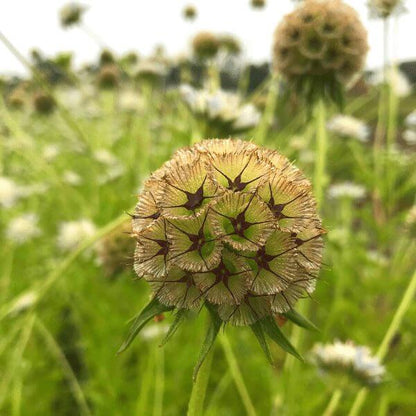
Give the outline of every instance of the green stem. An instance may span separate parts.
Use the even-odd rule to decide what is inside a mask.
[[[333,393],[327,407],[326,408],[323,414],[323,416],[332,416],[337,408],[339,403],[342,396],[342,390],[338,389],[333,392]]]
[[[193,385],[190,400],[189,400],[187,416],[203,416],[203,409],[207,386],[211,369],[213,357],[213,349],[212,347],[199,370],[195,383]]]
[[[222,333],[219,338],[222,347],[235,384],[239,393],[248,416],[256,416],[257,414],[253,404],[251,400],[240,369],[236,358],[234,353],[230,342],[226,334]]]
[[[415,271],[402,298],[399,306],[395,313],[376,354],[380,361],[383,361],[387,353],[389,345],[396,334],[402,322],[403,318],[409,307],[416,293],[416,271]],[[369,388],[363,387],[357,394],[348,416],[358,416],[369,392]]]
[[[314,179],[314,190],[316,199],[319,207],[321,206],[323,201],[326,182],[326,165],[327,143],[326,118],[326,109],[325,102],[321,99],[317,104],[315,111],[316,134],[316,152],[315,159],[316,157]]]
[[[273,120],[274,113],[276,108],[276,103],[278,94],[279,86],[279,78],[277,75],[273,75],[270,82],[269,89],[267,97],[266,105],[263,116],[258,126],[256,134],[256,140],[260,145],[264,144],[268,131]]]
[[[155,354],[156,354],[156,358],[155,362],[156,366],[155,371],[155,384],[154,399],[153,416],[163,416],[163,405],[164,383],[164,348],[157,348]]]

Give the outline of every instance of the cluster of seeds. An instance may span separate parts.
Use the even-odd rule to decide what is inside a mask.
[[[339,0],[308,0],[301,3],[292,13],[288,14],[276,29],[273,49],[274,53],[274,64],[277,71],[281,73],[290,81],[296,83],[311,83],[322,78],[327,85],[331,80],[344,84],[349,82],[356,73],[362,69],[368,48],[366,31],[354,9]]]
[[[146,181],[133,217],[133,233],[137,241],[135,256],[135,270],[138,276],[147,279],[159,301],[168,306],[191,309],[198,308],[204,301],[217,306],[219,318],[236,325],[249,325],[266,316],[282,313],[291,309],[299,297],[313,292],[322,257],[322,235],[324,231],[316,211],[316,205],[311,192],[311,184],[300,171],[276,151],[260,148],[250,142],[214,139],[201,142],[190,148],[181,149]]]

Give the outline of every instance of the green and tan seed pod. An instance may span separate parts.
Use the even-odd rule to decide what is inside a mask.
[[[260,148],[252,143],[232,139],[204,141],[190,148],[180,150],[145,182],[133,219],[133,233],[137,241],[134,266],[137,275],[148,281],[155,296],[162,304],[180,309],[197,309],[205,302],[214,306],[221,320],[236,325],[251,325],[260,319],[290,311],[301,296],[313,292],[321,264],[323,247],[322,236],[324,232],[316,210],[316,204],[311,192],[311,184],[300,171],[276,151]]]
[[[51,114],[55,109],[56,105],[55,101],[52,96],[49,95],[41,91],[39,91],[34,94],[33,99],[33,104],[35,111],[39,113],[40,114]]]
[[[122,272],[131,268],[132,263],[131,259],[134,252],[135,245],[133,240],[130,235],[131,233],[131,222],[127,220],[114,230],[103,238],[96,247],[98,264],[99,263],[102,267],[107,278],[114,279]]]
[[[265,0],[251,0],[251,6],[255,9],[260,9],[264,8],[266,3]]]
[[[368,49],[367,33],[355,10],[340,0],[305,0],[290,14],[286,15],[275,31],[273,49],[274,67],[277,72],[283,75],[296,91],[304,95],[309,100],[313,100],[323,97],[339,102],[343,89],[363,67]]]
[[[402,0],[369,0],[368,5],[372,14],[372,15],[385,19],[389,17],[393,14],[401,12],[404,9]]]
[[[76,25],[81,21],[82,15],[86,9],[78,3],[67,3],[60,11],[60,19],[61,25],[65,28]]]
[[[192,43],[192,49],[195,56],[201,59],[207,59],[214,58],[218,52],[220,44],[219,40],[216,35],[210,32],[200,32],[193,38]]]
[[[105,89],[109,89],[116,88],[120,81],[120,72],[118,68],[115,64],[108,64],[103,66],[100,70],[98,74],[98,83],[99,87]]]
[[[194,5],[187,5],[183,10],[183,17],[187,20],[193,20],[195,19],[197,15],[197,11]]]

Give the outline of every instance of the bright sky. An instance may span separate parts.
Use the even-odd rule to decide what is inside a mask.
[[[80,3],[90,6],[84,17],[85,25],[98,35],[112,50],[118,53],[135,50],[144,55],[151,53],[156,44],[162,44],[170,55],[175,55],[187,50],[191,37],[200,30],[235,34],[242,42],[247,59],[257,62],[269,60],[273,32],[280,19],[294,7],[290,0],[267,0],[267,7],[260,11],[253,11],[250,6],[250,0],[86,0]],[[34,46],[47,54],[54,54],[60,51],[75,51],[75,64],[94,60],[99,52],[99,46],[85,32],[76,27],[65,30],[60,27],[58,17],[59,9],[68,1],[60,0],[0,0],[0,28],[4,35],[26,56]],[[397,60],[416,59],[416,0],[407,0],[406,5],[409,11],[394,23],[395,43],[392,47]],[[382,52],[382,25],[380,21],[369,20],[366,0],[346,0],[346,2],[356,8],[369,31],[370,51],[368,57],[368,67],[380,67]],[[0,42],[0,73],[24,73],[22,66]],[[186,4],[194,4],[198,11],[198,18],[192,23],[183,21],[182,10]]]

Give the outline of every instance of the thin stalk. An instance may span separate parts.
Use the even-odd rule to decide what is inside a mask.
[[[98,35],[92,30],[84,23],[81,23],[78,25],[80,29],[84,31],[85,34],[89,37],[102,49],[106,49],[110,50],[110,49],[99,35]]]
[[[248,390],[245,384],[243,377],[233,350],[230,342],[225,332],[220,335],[220,342],[222,347],[229,367],[235,384],[239,393],[248,416],[256,416],[257,414],[248,392]]]
[[[44,340],[47,347],[62,368],[63,372],[75,399],[78,404],[80,413],[82,415],[91,416],[92,414],[88,406],[85,396],[76,376],[73,371],[70,364],[69,364],[65,355],[51,333],[38,317],[35,322],[37,328]]]
[[[271,81],[269,85],[269,89],[267,97],[266,106],[264,111],[263,116],[258,126],[256,134],[256,139],[259,144],[264,144],[266,137],[273,120],[274,113],[276,108],[276,104],[279,88],[279,79],[277,75],[272,75]]]
[[[204,402],[209,378],[212,365],[213,355],[214,354],[212,347],[211,350],[206,357],[198,373],[196,380],[193,385],[191,395],[188,406],[187,416],[202,416],[203,412]]]
[[[140,416],[148,414],[147,409],[148,399],[150,391],[151,383],[153,376],[155,364],[155,354],[149,353],[148,350],[147,357],[144,361],[143,365],[144,369],[140,368],[140,393],[137,401],[136,408],[136,416]],[[140,356],[143,357],[143,355]]]
[[[319,207],[321,207],[323,202],[325,186],[326,186],[326,161],[327,147],[326,114],[326,107],[325,102],[321,99],[317,104],[315,111],[316,135],[316,147],[314,181],[314,190],[316,199]]]
[[[416,293],[416,271],[415,271],[404,293],[398,308],[395,313],[391,322],[377,351],[376,356],[382,362],[388,352],[388,348],[393,338],[396,334],[409,307]],[[366,399],[369,392],[369,388],[363,387],[357,394],[354,401],[348,416],[357,416],[361,413],[361,409]]]
[[[337,408],[339,403],[342,396],[342,390],[338,389],[333,392],[333,393],[327,407],[326,408],[323,414],[323,416],[332,416]]]
[[[156,355],[155,364],[155,376],[154,397],[153,416],[163,416],[163,401],[165,377],[164,372],[164,348],[156,348],[155,355]]]

